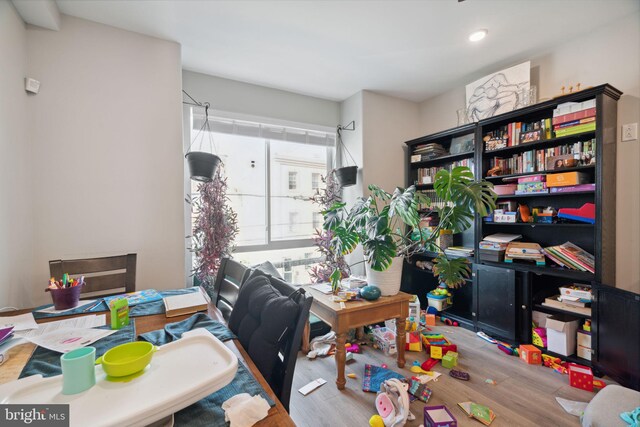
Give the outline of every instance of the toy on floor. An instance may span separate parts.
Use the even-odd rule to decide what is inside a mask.
[[[384,427],[401,427],[405,425],[408,420],[414,420],[415,416],[409,411],[409,405],[408,384],[396,379],[390,379],[385,381],[381,384],[380,391],[376,397],[375,404],[377,410],[384,423]]]
[[[427,403],[430,398],[432,394],[432,390],[427,387],[426,385],[422,384],[419,378],[413,377],[410,380],[409,385],[408,392],[416,398],[422,402]]]
[[[448,318],[444,316],[441,316],[440,318],[442,322],[449,326],[459,326],[459,324],[458,322]]]
[[[436,427],[457,426],[457,420],[445,405],[440,405],[436,406],[424,406],[424,427]]]
[[[358,376],[354,373],[351,373],[347,374],[348,379],[349,378],[356,379],[357,377]]]
[[[486,383],[493,385],[497,385],[497,382],[495,380],[491,379],[486,379],[485,382]]]
[[[374,415],[369,419],[369,423],[370,427],[385,427],[384,421],[380,415]]]
[[[541,355],[542,359],[543,365],[552,369],[556,372],[562,374],[568,374],[567,366],[565,361],[564,363],[560,358],[543,354]]]
[[[457,379],[465,381],[469,381],[470,377],[470,375],[466,372],[458,370],[453,369],[449,371],[449,375],[454,378]]]
[[[406,332],[406,337],[405,350],[408,351],[421,352],[423,346],[420,333],[419,331]]]
[[[436,318],[435,314],[426,314],[425,319],[425,324],[429,326],[436,326]]]
[[[481,331],[477,332],[477,334],[478,336],[486,341],[491,342],[489,343],[496,344],[497,342],[498,341],[494,339],[489,336],[485,333]]]
[[[448,369],[450,369],[456,366],[457,366],[458,358],[458,352],[448,351],[442,359],[442,366]]]
[[[420,366],[413,365],[412,367],[411,365],[410,371],[414,373],[431,375],[433,373],[430,371],[426,371],[419,367]]]
[[[347,343],[346,346],[346,352],[355,353],[360,353],[360,348],[358,344],[351,344]]]
[[[425,351],[432,358],[437,359],[441,359],[444,354],[448,351],[457,351],[457,346],[449,341],[441,334],[435,334],[422,332],[422,339]]]
[[[438,360],[433,358],[430,358],[424,362],[420,365],[421,368],[426,371],[430,371],[438,362]],[[413,363],[417,363],[417,361]]]

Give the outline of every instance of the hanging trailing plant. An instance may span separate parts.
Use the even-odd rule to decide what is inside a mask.
[[[309,274],[314,283],[326,282],[330,282],[330,277],[334,271],[338,271],[342,278],[348,277],[350,273],[349,267],[343,256],[332,247],[333,231],[322,229],[316,229],[313,239],[314,243],[324,260],[311,268]],[[322,176],[322,182],[325,183],[325,188],[316,190],[316,194],[308,200],[319,206],[321,211],[325,211],[335,204],[342,202],[341,187],[337,181],[334,169],[329,172],[326,178]]]
[[[218,168],[211,182],[203,183],[198,186],[199,196],[193,200],[193,208],[196,219],[193,231],[193,246],[192,250],[195,254],[196,260],[193,272],[197,279],[205,286],[210,286],[218,271],[222,257],[232,256],[233,243],[238,232],[237,215],[230,205],[227,195],[227,180],[223,175],[222,168]]]

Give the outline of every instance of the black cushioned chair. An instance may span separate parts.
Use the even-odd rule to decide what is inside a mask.
[[[215,305],[220,311],[224,319],[228,321],[238,296],[239,290],[242,285],[247,278],[251,270],[242,264],[229,258],[223,258],[212,288],[210,296]]]
[[[303,288],[296,288],[282,280],[271,276],[259,270],[253,270],[240,289],[238,297],[228,322],[228,326],[238,337],[241,343],[287,411],[288,411],[295,365],[305,323],[308,318],[313,297],[306,294]]]

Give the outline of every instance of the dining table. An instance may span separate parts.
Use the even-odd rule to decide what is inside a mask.
[[[295,426],[294,422],[265,379],[238,340],[234,339],[223,342],[237,357],[239,362],[247,368],[262,387],[268,396],[275,402],[275,406],[271,407],[266,417],[254,425],[260,427]],[[0,385],[17,379],[37,346],[29,342],[12,347],[8,352],[8,359],[0,367]],[[172,317],[167,317],[165,313],[135,317],[135,324],[136,334],[140,335],[149,332],[162,329],[169,323],[179,322],[188,319],[193,313]],[[35,319],[38,324],[86,315],[103,314],[109,312],[93,312]],[[220,310],[209,300],[206,312],[212,319],[225,323]],[[1,312],[0,316],[13,316],[30,312],[34,309],[23,309],[15,311]]]

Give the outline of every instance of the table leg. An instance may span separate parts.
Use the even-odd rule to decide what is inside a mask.
[[[396,339],[397,351],[397,366],[402,369],[405,365],[405,348],[406,340],[405,325],[406,319],[403,317],[399,318],[396,318],[396,329],[397,335]]]
[[[346,333],[341,333],[336,335],[336,350],[335,355],[337,371],[337,378],[336,382],[338,390],[344,390],[346,382],[345,373],[346,351]]]
[[[308,354],[310,350],[310,323],[308,319],[306,320],[303,332],[301,347],[301,350],[304,355]]]

